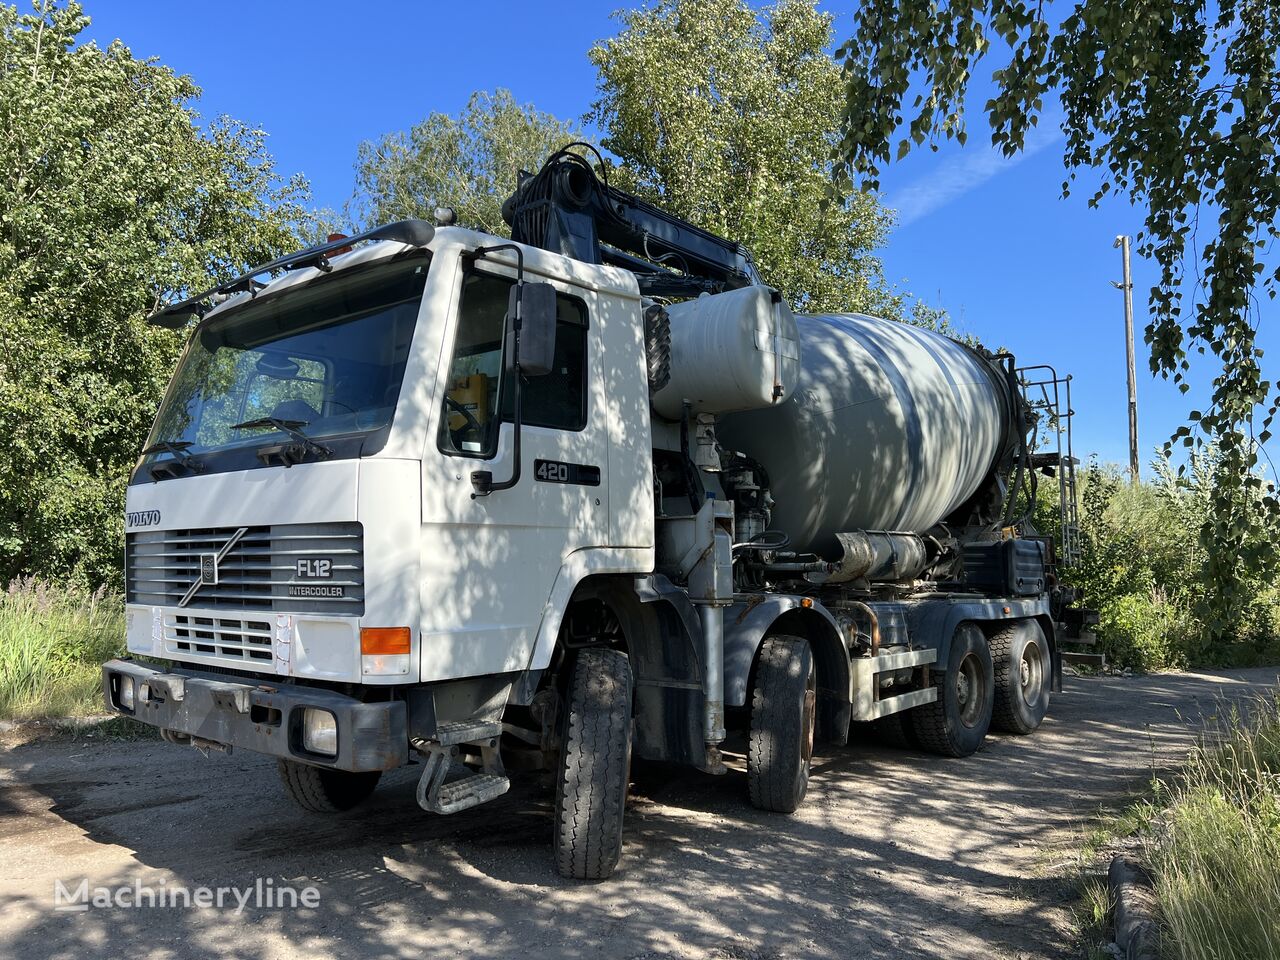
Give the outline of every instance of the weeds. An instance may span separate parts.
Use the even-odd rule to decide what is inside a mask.
[[[100,712],[100,663],[122,652],[125,632],[123,605],[119,598],[102,588],[92,592],[75,586],[58,587],[33,579],[14,580],[0,596],[0,717],[15,719],[69,716]]]
[[[1165,924],[1169,955],[1177,960],[1253,960],[1280,957],[1280,693],[1247,702],[1244,710],[1232,707],[1214,725],[1193,753],[1179,782],[1170,788],[1163,816],[1143,833],[1143,848],[1155,873],[1156,891]]]
[[[1235,705],[1224,704],[1209,722],[1185,764],[1173,776],[1158,776],[1153,745],[1151,775],[1143,792],[1112,811],[1104,811],[1082,838],[1080,889],[1075,911],[1084,953],[1090,960],[1107,956],[1109,896],[1105,879],[1093,871],[1119,849],[1139,853],[1152,872],[1164,931],[1164,956],[1170,960],[1280,960],[1280,689]]]

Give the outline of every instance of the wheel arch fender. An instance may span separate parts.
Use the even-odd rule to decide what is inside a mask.
[[[625,593],[625,582],[631,579],[630,575],[652,568],[652,549],[587,548],[572,552],[563,560],[547,600],[535,634],[526,670],[544,670],[550,664],[558,643],[565,616],[570,606],[579,599],[591,597],[602,589]],[[612,585],[601,589],[600,584]]]
[[[724,665],[725,703],[728,708],[746,706],[760,646],[767,636],[780,634],[803,637],[809,641],[818,673],[818,723],[821,739],[837,743],[847,742],[851,713],[849,656],[840,626],[822,604],[802,605],[804,598],[787,595],[775,595],[738,602],[727,608],[724,615]]]
[[[1050,619],[1047,598],[1016,599],[981,599],[954,601],[927,600],[914,604],[907,613],[908,629],[913,643],[919,646],[934,646],[938,652],[933,670],[944,670],[948,661],[952,639],[957,628],[965,621],[972,621],[987,635],[1005,623],[1021,619],[1036,619],[1043,628],[1043,620]],[[1052,645],[1051,632],[1045,631]]]
[[[562,623],[575,604],[597,600],[607,606],[617,620],[633,675],[634,752],[639,757],[698,766],[706,764],[705,747],[701,733],[703,671],[699,647],[701,631],[697,613],[685,592],[671,584],[665,576],[596,574],[582,578],[563,605]],[[556,662],[549,651],[548,662]]]

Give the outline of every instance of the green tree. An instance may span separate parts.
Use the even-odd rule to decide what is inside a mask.
[[[281,183],[264,148],[264,133],[224,117],[203,128],[192,106],[199,92],[190,80],[153,61],[138,61],[119,41],[104,49],[77,40],[88,21],[77,3],[55,8],[43,2],[32,15],[0,5],[0,343],[0,463],[0,582],[23,572],[100,582],[119,579],[125,478],[137,455],[182,341],[180,334],[147,326],[142,319],[165,299],[278,254],[293,244],[293,227],[303,216],[304,182]]]
[[[744,243],[751,250],[766,281],[780,288],[798,310],[863,310],[901,318],[904,304],[886,286],[875,249],[885,241],[892,217],[870,194],[856,194],[841,202],[831,202],[832,150],[836,143],[834,122],[845,96],[840,65],[827,53],[832,37],[832,16],[817,11],[809,0],[784,0],[757,13],[745,0],[662,0],[654,6],[619,14],[623,27],[618,37],[598,43],[589,54],[599,73],[599,96],[589,117],[604,130],[602,145],[618,158],[621,168],[610,172],[611,180],[711,231]]]
[[[1011,0],[865,0],[856,11],[854,35],[839,52],[848,68],[839,156],[843,184],[873,188],[895,145],[899,159],[921,143],[967,138],[963,105],[978,62],[997,51],[1004,60],[992,74],[996,92],[984,105],[992,142],[1008,156],[1018,152],[1052,99],[1062,108],[1067,194],[1081,171],[1097,172],[1091,206],[1116,191],[1147,211],[1137,252],[1155,261],[1161,276],[1150,292],[1150,322],[1146,329],[1153,370],[1187,390],[1188,351],[1207,351],[1221,364],[1210,396],[1173,438],[1196,448],[1209,443],[1217,450],[1211,509],[1200,530],[1213,606],[1212,631],[1224,633],[1255,574],[1275,575],[1280,501],[1256,468],[1280,401],[1261,369],[1255,340],[1258,295],[1276,298],[1280,271],[1268,258],[1280,208],[1280,5],[1273,0],[1124,0],[1077,0],[1065,7]]]
[[[461,224],[505,237],[510,231],[501,216],[501,205],[515,189],[519,170],[536,171],[553,151],[583,136],[573,123],[516,102],[510,91],[501,88],[493,93],[475,92],[458,117],[435,112],[406,132],[391,133],[360,145],[356,165],[356,191],[349,208],[352,221],[367,226],[409,218],[431,219],[437,206],[454,208]]]

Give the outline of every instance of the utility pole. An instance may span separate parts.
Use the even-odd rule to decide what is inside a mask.
[[[1112,285],[1124,292],[1124,306],[1127,371],[1129,443],[1131,483],[1137,485],[1140,479],[1140,472],[1138,454],[1136,377],[1134,343],[1132,296],[1133,288],[1130,263],[1130,237],[1126,235],[1116,236],[1113,246],[1122,249],[1123,281],[1119,283],[1112,281]]]

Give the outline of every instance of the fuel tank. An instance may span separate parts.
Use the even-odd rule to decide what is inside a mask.
[[[833,558],[839,555],[836,533],[857,530],[924,532],[969,500],[988,476],[1011,438],[1017,411],[1003,372],[994,362],[956,340],[904,323],[861,315],[797,315],[801,371],[788,399],[770,408],[722,415],[717,430],[720,444],[758,460],[766,467],[775,504],[770,527],[790,535],[792,548]]]

